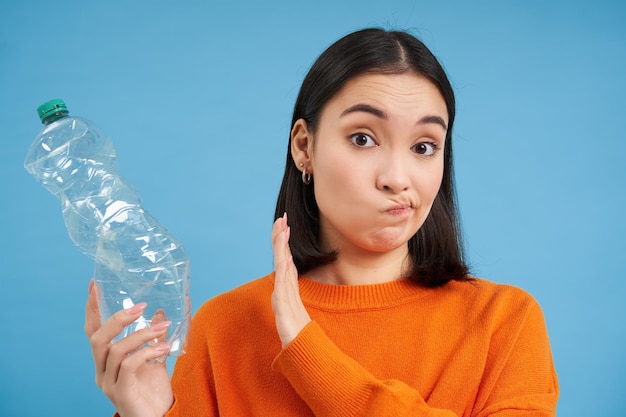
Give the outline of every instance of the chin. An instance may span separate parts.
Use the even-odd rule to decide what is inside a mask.
[[[378,252],[382,253],[392,251],[407,245],[409,239],[405,239],[397,236],[395,237],[390,237],[382,238],[384,237],[377,238],[371,242],[370,246],[368,249],[373,252]]]
[[[372,248],[378,248],[378,251],[387,251],[396,249],[401,246],[406,245],[412,236],[417,233],[417,229],[414,230],[407,227],[395,227],[393,228],[385,228],[374,233],[369,236],[369,240]]]

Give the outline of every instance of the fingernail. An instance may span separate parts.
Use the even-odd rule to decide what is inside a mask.
[[[282,225],[281,225],[283,230],[284,230],[287,224],[287,214],[285,211],[282,218]]]
[[[170,349],[170,345],[166,343],[164,343],[154,346],[154,349],[160,351],[167,351]]]
[[[165,321],[152,325],[151,328],[154,332],[161,331],[167,328],[171,325],[171,321]]]
[[[138,304],[137,304],[127,309],[126,310],[127,313],[132,315],[135,314],[136,314],[142,311],[146,308],[147,304],[148,303],[143,302]]]

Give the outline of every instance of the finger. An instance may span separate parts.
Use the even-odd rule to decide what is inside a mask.
[[[99,286],[95,281],[95,279],[91,278],[89,286],[89,293],[86,308],[86,317],[85,330],[88,337],[101,327],[101,317],[99,307],[101,296],[101,290]]]
[[[166,322],[167,320],[165,312],[163,309],[158,309],[153,316],[151,320],[151,326],[154,330],[155,325]],[[149,343],[152,345],[156,345],[160,343],[166,342],[167,338],[167,332],[165,332],[159,337],[154,339]]]
[[[166,333],[168,328],[172,323],[165,321],[151,327],[140,330],[135,332],[123,339],[109,346],[105,367],[106,371],[102,376],[102,384],[109,386],[117,383],[120,376],[120,372],[123,364],[130,358],[145,350],[144,346],[151,341],[159,338]],[[124,364],[125,372],[129,371],[134,372],[141,363],[141,361],[137,363],[135,367],[128,368],[129,364],[135,364],[131,360],[128,364]],[[158,350],[161,353],[155,357],[163,355],[164,349],[167,353],[167,349],[162,346],[166,344],[161,343],[155,346],[161,346]],[[142,358],[146,353],[141,353]]]
[[[290,237],[291,233],[291,229],[288,223],[288,216],[285,211],[283,218],[282,227],[284,234],[284,258],[287,263],[287,267],[289,266],[290,258],[292,261],[292,256],[289,244]]]
[[[112,357],[116,355],[120,356],[133,354],[145,345],[147,344],[156,345],[164,342],[157,342],[160,340],[164,340],[164,336],[166,336],[168,328],[173,324],[169,321],[163,321],[146,328],[136,331],[124,338],[110,345],[109,352],[109,357]]]
[[[165,361],[158,360],[165,358],[170,349],[170,345],[166,343],[161,343],[151,347],[145,347],[141,349],[129,356],[123,361],[117,383],[124,383],[125,379],[126,378],[136,372],[138,368],[145,364],[151,365],[158,364],[163,364],[165,367]]]
[[[286,249],[287,247],[286,228],[286,213],[283,217],[276,220],[272,232],[272,241],[274,256],[274,261],[275,269],[278,271],[284,263],[287,257],[287,253]]]
[[[283,225],[285,224],[286,212],[282,217],[275,220],[272,230],[272,245],[274,252],[277,248],[277,240],[280,234],[284,227]]]
[[[289,262],[292,261],[292,254],[290,248],[289,242],[291,233],[291,228],[287,225],[285,232],[284,241],[285,239],[284,250],[284,258],[287,263],[287,267],[289,267]]]
[[[121,362],[115,383],[123,390],[125,387],[129,387],[136,383],[137,374],[142,366],[166,366],[165,358],[171,346],[167,344],[160,344],[152,347],[145,347],[141,349],[129,356],[126,356],[122,362]]]
[[[95,331],[99,329],[101,324],[101,320],[98,305],[98,300],[99,288],[92,277],[89,284],[89,293],[86,305],[85,322],[85,326],[84,331],[89,339]]]
[[[298,272],[293,262],[293,258],[289,243],[291,233],[291,229],[288,223],[287,213],[285,213],[281,219],[278,219],[275,225],[274,231],[276,235],[274,239],[274,256],[277,285],[284,287],[283,280],[294,281],[286,284],[292,287],[297,287]]]
[[[90,342],[92,349],[92,353],[96,367],[96,378],[98,379],[106,371],[106,364],[112,340],[128,325],[140,317],[146,307],[147,303],[139,303],[128,309],[119,311],[112,316],[90,336]]]

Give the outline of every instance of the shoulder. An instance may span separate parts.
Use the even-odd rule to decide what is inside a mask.
[[[198,309],[194,315],[194,326],[200,322],[209,323],[213,326],[222,326],[217,322],[222,323],[235,321],[240,318],[243,319],[263,315],[267,315],[268,309],[271,314],[271,296],[273,289],[273,280],[274,274],[272,273],[263,277],[255,279],[238,287],[216,296],[208,300]]]
[[[519,287],[508,284],[503,284],[472,276],[471,280],[465,281],[451,281],[442,288],[444,292],[464,297],[469,297],[474,300],[478,300],[501,303],[500,302],[506,303],[510,302],[523,304],[536,302],[530,293]]]
[[[542,317],[540,306],[533,296],[524,289],[508,284],[501,284],[480,278],[474,278],[468,281],[452,281],[440,289],[442,296],[451,297],[465,309],[486,320],[503,323],[505,322],[521,324],[531,315]]]

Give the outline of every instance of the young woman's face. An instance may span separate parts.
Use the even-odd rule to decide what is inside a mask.
[[[386,252],[397,249],[406,250],[407,242],[420,228],[428,215],[441,184],[444,166],[444,149],[448,120],[447,105],[435,85],[425,78],[413,73],[399,74],[367,74],[352,79],[324,106],[314,138],[308,172],[313,173],[315,197],[319,208],[322,243],[326,249],[338,249],[342,254],[348,251],[369,252]]]

